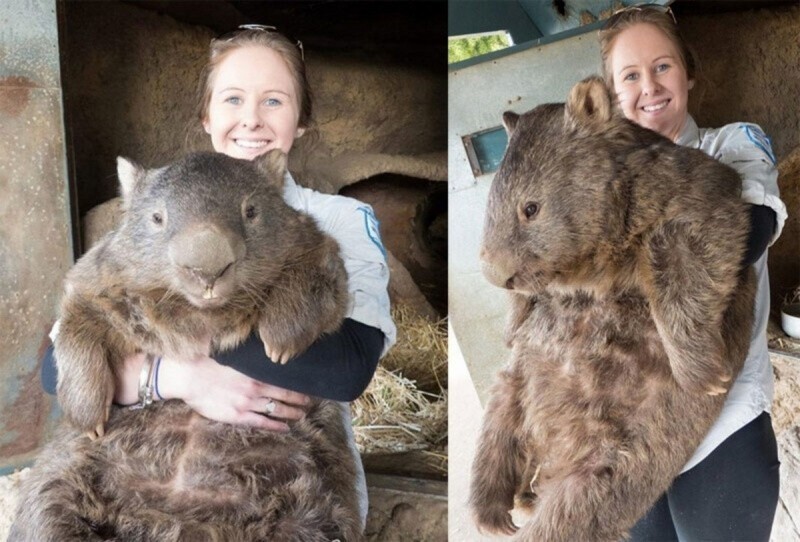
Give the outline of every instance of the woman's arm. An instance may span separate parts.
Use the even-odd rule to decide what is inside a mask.
[[[364,391],[372,378],[384,345],[384,335],[380,330],[346,318],[339,331],[321,338],[305,352],[284,365],[276,364],[267,358],[262,343],[255,332],[238,348],[216,355],[217,360],[203,356],[192,360],[163,359],[159,366],[158,381],[159,394],[163,399],[177,398],[185,401],[202,415],[220,421],[284,428],[285,424],[269,423],[265,417],[256,413],[264,410],[268,397],[279,403],[273,417],[298,420],[303,415],[299,408],[308,403],[307,394],[342,401],[352,401]],[[140,354],[126,361],[117,377],[115,400],[118,404],[131,404],[138,401],[138,379],[144,356]],[[55,394],[57,374],[52,345],[45,354],[42,364],[42,384],[48,393]]]
[[[287,421],[303,419],[310,398],[305,395],[255,380],[229,367],[220,364],[208,356],[199,356],[193,359],[163,358],[158,365],[158,391],[154,399],[181,399],[197,412],[206,417],[220,422],[255,426],[270,430],[283,432],[288,431]],[[138,384],[145,358],[145,354],[136,354],[124,360],[115,377],[115,389],[114,402],[122,407],[138,403]],[[44,390],[52,395],[56,394],[57,374],[53,347],[49,346],[42,361],[42,382]],[[267,413],[267,407],[271,403],[273,408]]]
[[[751,231],[748,243],[746,261],[755,262],[769,245],[779,237],[787,217],[786,206],[780,199],[776,161],[769,139],[758,125],[747,123],[733,123],[714,131],[707,138],[711,148],[700,147],[718,160],[736,170],[742,181],[741,199],[753,206],[751,210]],[[764,247],[763,235],[766,230],[771,234]]]
[[[762,205],[750,205],[750,220],[751,224],[750,233],[748,237],[747,248],[743,263],[743,267],[747,267],[754,264],[762,255],[766,250],[773,237],[776,224],[776,213],[772,208]]]
[[[233,350],[215,355],[217,361],[254,379],[309,395],[347,402],[353,401],[362,394],[370,382],[375,371],[384,345],[384,334],[378,329],[347,318],[338,332],[321,337],[307,350],[284,365],[273,363],[266,356],[263,345],[257,334],[252,334],[245,343]]]

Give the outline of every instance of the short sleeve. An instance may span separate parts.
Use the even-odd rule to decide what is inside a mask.
[[[770,140],[758,125],[747,123],[735,123],[719,129],[716,134],[715,149],[713,155],[721,162],[735,169],[742,177],[742,199],[751,204],[767,206],[776,213],[776,226],[770,244],[774,243],[780,235],[787,216],[786,206],[780,198],[778,184],[778,172],[776,166],[776,159],[772,149]]]

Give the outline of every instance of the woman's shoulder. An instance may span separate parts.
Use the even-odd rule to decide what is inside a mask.
[[[351,212],[361,207],[369,209],[368,205],[353,198],[336,194],[330,194],[321,192],[301,186],[293,179],[291,175],[287,174],[284,186],[284,198],[290,205],[296,208],[313,214],[316,212],[322,213],[323,211],[327,213]]]
[[[700,146],[704,148],[713,149],[715,155],[721,154],[742,153],[749,155],[755,154],[768,159],[773,165],[777,162],[772,149],[772,144],[770,139],[758,124],[747,122],[735,122],[716,128],[703,128],[699,130],[700,140]]]

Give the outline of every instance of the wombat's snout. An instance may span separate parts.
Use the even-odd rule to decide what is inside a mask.
[[[483,246],[479,255],[482,261],[482,270],[484,275],[490,283],[496,286],[510,290],[514,290],[514,285],[516,274],[508,269],[502,263],[494,252],[488,250]]]
[[[168,252],[170,261],[187,275],[197,280],[200,287],[204,288],[203,297],[207,298],[214,297],[214,284],[233,264],[245,255],[245,245],[243,239],[231,231],[222,229],[213,225],[198,225],[189,228],[174,237],[170,242]]]

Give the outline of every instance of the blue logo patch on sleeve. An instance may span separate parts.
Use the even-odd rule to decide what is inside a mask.
[[[773,165],[777,164],[776,158],[772,151],[771,142],[770,138],[761,130],[758,127],[750,125],[742,125],[741,127],[750,141],[767,155]]]
[[[387,254],[381,240],[379,227],[380,223],[370,207],[363,206],[358,208],[364,215],[364,222],[366,233],[374,244],[378,247],[385,259],[387,258]]]

